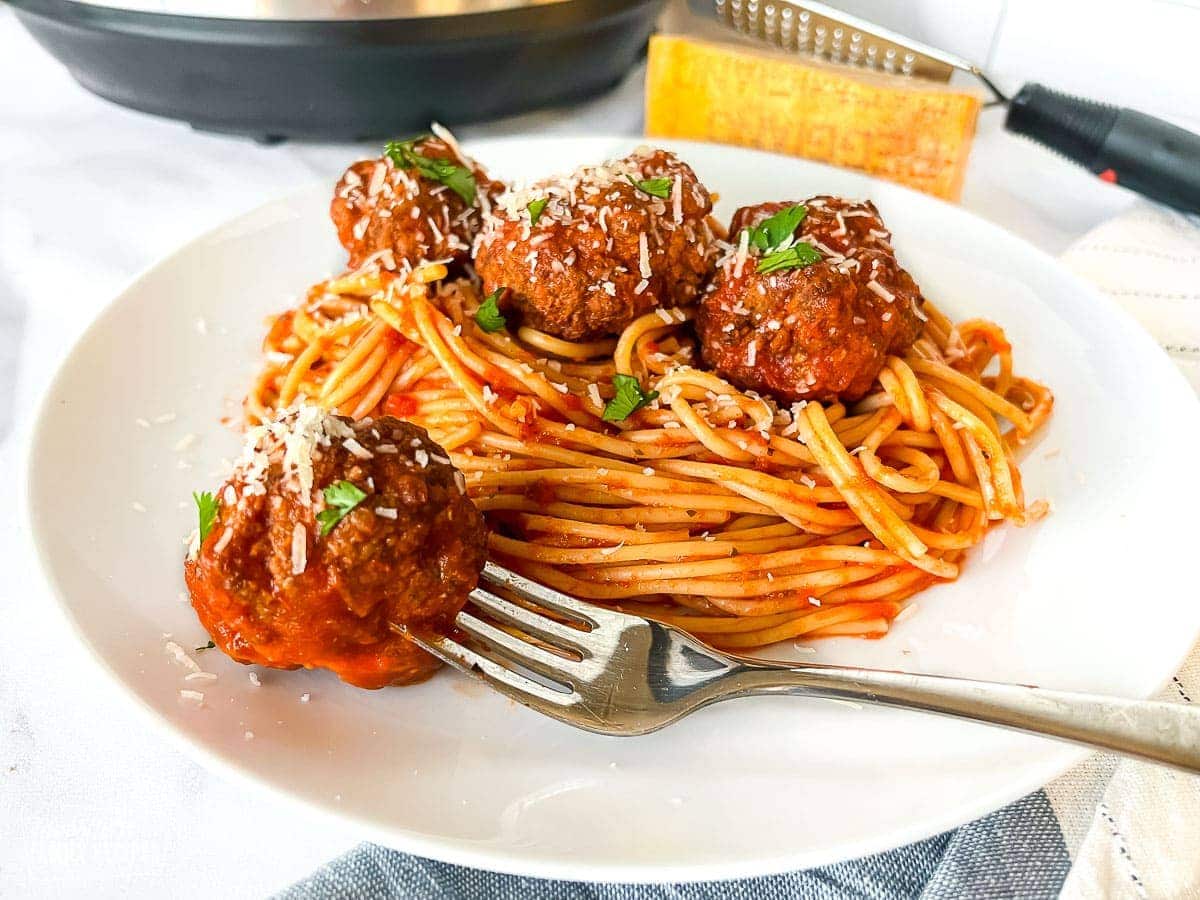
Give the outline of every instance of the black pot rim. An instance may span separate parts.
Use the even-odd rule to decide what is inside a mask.
[[[537,41],[540,33],[551,34],[559,30],[576,28],[658,4],[662,0],[566,0],[548,4],[528,5],[447,16],[427,16],[406,18],[289,20],[208,17],[123,9],[64,0],[7,0],[20,14],[36,16],[76,28],[97,32],[193,42],[202,41],[231,45],[247,44],[257,47],[399,45],[452,43],[477,38],[513,35],[522,30],[531,41]]]

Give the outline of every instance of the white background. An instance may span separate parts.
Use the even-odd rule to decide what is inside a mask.
[[[0,471],[10,472],[7,513],[0,516],[0,896],[261,896],[298,878],[355,843],[356,837],[211,776],[152,731],[100,678],[68,635],[39,577],[26,544],[18,495],[24,437],[37,398],[58,361],[98,309],[137,271],[190,237],[239,212],[315,179],[331,180],[366,148],[286,145],[271,148],[209,135],[114,107],[87,94],[19,28],[9,11],[0,11]],[[1189,64],[1200,39],[1200,10],[1195,3],[1002,0],[895,2],[859,0],[841,6],[987,64],[1007,91],[1030,79],[1200,125],[1200,83]],[[999,130],[1000,112],[992,109],[982,119],[963,198],[965,206],[1055,252],[1131,203],[1130,196]],[[614,94],[571,110],[536,114],[485,128],[462,129],[460,135],[640,131],[641,85],[637,74]]]

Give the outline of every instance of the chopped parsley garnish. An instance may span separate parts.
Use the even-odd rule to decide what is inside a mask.
[[[636,180],[631,176],[626,175],[628,181],[639,190],[647,194],[658,198],[665,199],[670,197],[672,185],[672,179],[665,177],[656,178],[644,180]]]
[[[384,152],[396,166],[406,169],[415,169],[421,176],[445,185],[451,189],[468,205],[474,205],[477,187],[473,172],[448,160],[427,157],[417,152],[414,146],[425,137],[419,137],[408,141],[394,141],[386,143]]]
[[[366,493],[349,481],[344,480],[325,487],[323,494],[326,505],[326,509],[316,515],[317,520],[320,524],[320,536],[324,537],[351,511],[361,503],[366,497]]]
[[[475,316],[475,322],[485,333],[493,333],[505,328],[506,320],[499,310],[498,301],[506,288],[501,287],[486,296],[476,311]]]
[[[527,206],[527,210],[529,214],[531,227],[536,225],[548,202],[548,198],[541,198],[531,201]]]
[[[219,503],[210,492],[193,492],[193,496],[198,512],[200,542],[203,543],[211,531],[219,509]]]
[[[206,650],[215,648],[215,643],[210,639],[205,645],[198,647],[194,648],[194,652],[201,652]]]
[[[749,228],[749,244],[764,254],[772,253],[792,238],[797,228],[807,215],[807,207],[801,204],[797,204],[785,208],[764,220],[757,226]]]
[[[799,242],[785,249],[779,250],[762,257],[757,264],[756,272],[760,274],[767,274],[787,270],[807,267],[822,260],[821,254],[807,242]]]
[[[637,377],[623,374],[614,374],[612,383],[616,393],[603,409],[602,420],[612,422],[621,421],[648,404],[659,396],[659,391],[643,391]]]

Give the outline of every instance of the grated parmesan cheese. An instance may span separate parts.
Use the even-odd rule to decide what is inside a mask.
[[[354,456],[359,459],[367,460],[373,458],[373,454],[354,438],[348,438],[342,441],[342,446]]]
[[[189,673],[200,673],[202,670],[198,663],[188,655],[184,648],[174,641],[167,641],[164,645],[164,650],[171,655],[174,661],[178,664],[189,670]]]
[[[379,193],[383,186],[385,177],[387,173],[387,166],[384,162],[380,161],[374,165],[372,172],[371,179],[368,185],[367,192],[368,197],[374,197]]]
[[[291,551],[292,575],[300,575],[307,569],[307,531],[303,523],[297,522],[293,527]]]
[[[889,303],[893,303],[895,299],[894,294],[885,288],[873,278],[867,282],[867,287],[875,294]]]
[[[748,229],[743,229],[739,237],[737,252],[735,257],[734,274],[734,278],[740,278],[749,252],[748,247],[749,237],[749,233]]]

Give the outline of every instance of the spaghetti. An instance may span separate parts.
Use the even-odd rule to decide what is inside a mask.
[[[265,341],[265,364],[245,402],[253,422],[298,402],[313,403],[356,419],[388,413],[424,426],[465,475],[470,495],[490,524],[489,552],[504,565],[572,595],[675,624],[720,647],[743,650],[784,640],[835,635],[882,636],[913,595],[934,582],[957,578],[965,554],[998,521],[1022,525],[1046,513],[1043,501],[1025,505],[1015,453],[1049,416],[1054,398],[1046,387],[1013,373],[1012,348],[997,325],[976,319],[955,326],[929,302],[922,335],[903,356],[889,356],[871,392],[856,404],[800,402],[786,409],[697,368],[690,309],[656,310],[633,321],[616,339],[573,343],[530,328],[486,333],[474,323],[480,297],[471,281],[448,280],[445,265],[431,264],[396,274],[375,263],[314,286],[303,304],[275,319]],[[614,375],[632,375],[658,398],[618,423],[602,421]]]

